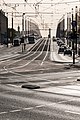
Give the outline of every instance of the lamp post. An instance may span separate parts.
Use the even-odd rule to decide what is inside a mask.
[[[25,13],[23,13],[22,16],[22,53],[25,49],[24,38],[24,17]]]
[[[28,40],[29,40],[30,28],[30,22],[28,17]]]
[[[7,48],[8,46],[8,12],[7,14]]]
[[[72,37],[73,35],[72,39],[73,37],[72,44],[73,56],[73,64],[75,64],[75,56],[74,43],[74,33],[75,29],[74,26],[73,13],[73,7],[72,9]]]
[[[64,28],[65,21],[64,16],[66,15],[63,15],[63,39],[65,37]]]
[[[75,15],[76,27],[76,55],[77,53],[77,15],[78,9],[77,11],[77,7],[76,5],[75,11]]]
[[[22,18],[22,34],[24,38],[24,17],[25,13],[23,13]]]
[[[68,44],[72,42],[69,42],[69,34],[71,31],[71,12],[70,12],[68,13],[67,14],[67,45],[71,46],[70,45],[72,44]]]
[[[13,44],[13,11],[12,13],[12,46]]]

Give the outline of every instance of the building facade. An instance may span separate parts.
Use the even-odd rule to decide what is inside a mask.
[[[7,36],[8,24],[8,19],[5,15],[5,14],[1,9],[0,11],[0,44],[3,44],[5,40],[6,42],[7,40]]]

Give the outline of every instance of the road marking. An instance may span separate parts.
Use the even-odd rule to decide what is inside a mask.
[[[69,101],[61,101],[57,103],[59,104],[64,103]]]
[[[37,108],[38,108],[46,106],[47,105],[40,105],[38,106],[34,107]]]
[[[21,110],[30,110],[34,109],[34,107],[30,107],[28,108],[24,108]]]
[[[0,112],[0,116],[1,114],[5,114],[9,112]]]
[[[5,112],[0,112],[0,115],[5,114],[11,113],[20,112],[26,110],[32,110],[38,108],[49,106],[59,104],[70,101],[74,100],[72,99],[69,100],[61,101],[48,104],[44,104],[32,107],[23,108],[9,111],[7,112],[3,111]],[[76,114],[80,114],[80,113],[73,111],[68,111],[66,110],[65,112]]]
[[[22,110],[20,109],[16,110],[9,111],[14,113],[15,112],[20,112]]]
[[[9,86],[14,87],[20,87],[21,89],[21,85],[20,85],[8,84]]]
[[[80,115],[80,113],[75,111],[65,111],[66,113],[70,113]]]
[[[66,77],[69,78],[75,78],[73,77]]]

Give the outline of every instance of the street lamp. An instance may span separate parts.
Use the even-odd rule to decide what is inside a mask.
[[[24,17],[25,13],[23,13],[22,16],[22,34],[24,38]]]
[[[76,5],[75,10],[75,15],[76,27],[76,55],[77,53],[77,14],[78,10]]]
[[[13,44],[13,11],[12,13],[12,46]]]
[[[8,12],[7,14],[7,48],[8,46]]]
[[[73,7],[72,9],[72,44],[73,56],[73,64],[75,64],[75,56],[74,43],[74,34],[75,28],[74,27],[76,26],[74,26],[73,13]]]
[[[25,13],[23,13],[22,16],[22,53],[25,49],[25,45],[24,40],[24,17]]]
[[[70,12],[68,13],[67,14],[67,45],[71,46],[70,45],[72,44],[68,44],[72,42],[69,42],[69,34],[71,31],[71,12]]]

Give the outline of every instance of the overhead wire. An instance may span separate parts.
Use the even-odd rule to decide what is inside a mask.
[[[12,7],[9,5],[3,0],[2,0],[4,5],[10,8],[11,8],[16,11],[15,13],[19,13],[18,14],[20,13],[16,10],[17,5],[16,7],[16,3],[14,7]],[[19,22],[19,19],[15,17],[15,15],[13,13],[13,18],[14,16]],[[11,14],[8,15],[12,17],[12,14]],[[10,12],[12,13],[14,11]],[[9,12],[8,11],[8,13],[9,13]]]
[[[69,2],[62,0],[61,0],[58,2],[53,3],[54,2],[50,3],[46,3],[46,1],[44,4],[43,0],[38,1],[36,0],[35,5],[39,4],[37,5],[41,6],[39,5],[45,5],[46,4],[50,5],[49,7],[42,10],[45,11],[49,9],[52,9],[50,8],[57,5],[62,4],[70,4],[74,3],[79,2],[79,0],[73,1],[67,1]],[[2,0],[4,4],[5,5],[11,8],[12,8],[12,9],[17,11],[17,13],[19,13],[16,9],[15,7],[17,6],[12,7],[3,0]],[[33,5],[35,3],[31,3],[27,2],[25,3],[33,10],[35,10],[35,8],[30,5],[32,4]],[[42,19],[42,13],[41,16],[39,11],[37,12],[41,19]],[[15,3],[16,5],[19,3]],[[38,21],[38,22],[40,21],[36,18]],[[21,3],[19,4],[24,4],[22,3]],[[53,4],[52,5],[51,7],[51,4]],[[43,8],[44,8],[44,7],[43,6]],[[13,4],[14,4],[14,3],[13,3]]]
[[[59,2],[51,3],[41,3],[44,4],[51,4],[49,5],[53,4],[53,6],[49,6],[49,7],[43,10],[44,11],[48,10],[49,9],[54,6],[61,4],[68,4],[73,3],[80,2],[79,0],[77,1],[72,1],[64,2],[64,0],[60,0]],[[62,3],[62,1],[63,1],[63,2]]]

